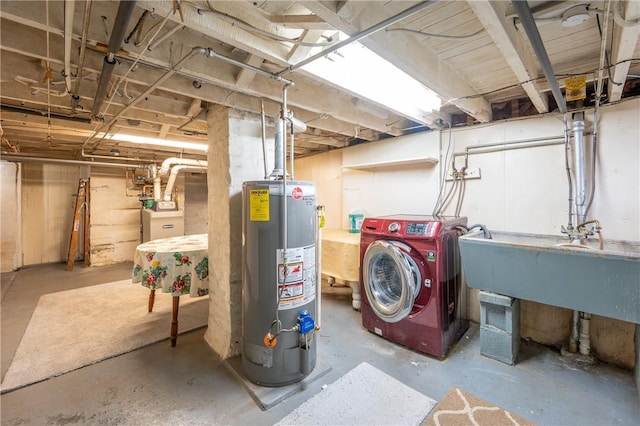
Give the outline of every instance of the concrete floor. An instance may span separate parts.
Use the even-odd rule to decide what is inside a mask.
[[[394,377],[427,396],[439,400],[455,385],[541,425],[640,425],[640,404],[632,373],[601,364],[587,370],[570,365],[555,350],[523,341],[517,365],[509,366],[480,355],[478,326],[474,324],[451,351],[445,360],[438,360],[401,347],[366,331],[361,324],[360,313],[353,310],[349,296],[326,295],[323,299],[323,319],[318,341],[318,357],[331,366],[331,371],[304,390],[267,411],[261,411],[245,390],[203,340],[204,328],[179,336],[177,348],[171,348],[167,340],[0,396],[2,425],[135,424],[198,424],[269,425],[278,421],[299,405],[320,391],[322,385],[331,383],[364,361]],[[3,378],[39,297],[43,294],[123,279],[130,275],[131,263],[86,269],[78,264],[72,272],[67,272],[63,264],[40,266],[2,275],[2,374]]]

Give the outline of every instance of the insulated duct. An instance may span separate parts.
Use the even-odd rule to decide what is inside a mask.
[[[158,174],[162,176],[168,174],[171,169],[172,165],[184,165],[191,166],[203,169],[206,169],[208,165],[207,161],[196,160],[192,159],[183,159],[175,157],[171,157],[164,160],[159,170],[158,169]]]
[[[165,188],[164,197],[163,196],[164,201],[171,201],[171,194],[173,190],[178,173],[182,170],[188,169],[201,171],[206,170],[207,162],[203,162],[202,167],[198,167],[187,165],[177,165],[172,167],[171,170],[170,175]]]
[[[97,117],[101,106],[112,74],[116,63],[115,56],[120,49],[124,40],[127,27],[135,9],[136,4],[136,0],[121,0],[119,6],[112,30],[108,47],[108,52],[104,59],[103,68],[101,74],[99,83],[94,100],[92,112],[92,117]]]

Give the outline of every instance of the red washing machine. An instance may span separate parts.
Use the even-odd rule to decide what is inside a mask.
[[[360,280],[362,299],[362,319],[364,328],[389,340],[436,357],[444,357],[450,347],[469,328],[466,318],[466,299],[462,281],[458,239],[467,225],[467,218],[406,215],[395,215],[386,217],[366,218],[361,226]]]

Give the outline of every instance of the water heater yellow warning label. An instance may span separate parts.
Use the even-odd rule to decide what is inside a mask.
[[[250,205],[250,221],[269,221],[269,189],[256,189],[254,190],[250,190],[250,197],[249,201]]]

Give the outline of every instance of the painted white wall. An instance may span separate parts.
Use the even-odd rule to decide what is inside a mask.
[[[6,161],[0,161],[0,196],[2,201],[0,204],[0,241],[1,245],[0,252],[0,272],[10,272],[22,266],[21,260],[21,227],[16,225],[20,223],[21,209],[21,171],[20,164]]]
[[[302,176],[317,183],[318,189],[318,203],[326,206],[326,228],[349,229],[349,214],[363,209],[366,216],[380,216],[400,213],[415,214],[431,214],[436,197],[432,190],[438,183],[438,152],[439,136],[437,131],[411,135],[355,146],[318,155],[303,158],[296,161],[296,177]]]
[[[24,163],[22,167],[21,216],[20,220],[22,240],[22,262],[24,266],[67,261],[75,205],[78,189],[78,185],[81,174],[80,166],[54,164]],[[76,258],[80,257],[81,244],[77,245]]]
[[[314,181],[318,184],[319,202],[326,205],[328,224],[339,224],[341,229],[348,229],[348,214],[352,209],[363,208],[372,216],[402,213],[430,214],[437,198],[440,167],[449,167],[451,161],[444,160],[449,142],[449,130],[433,132],[405,136],[347,148],[296,160],[296,177]],[[568,186],[563,145],[472,155],[467,166],[481,168],[481,179],[467,181],[461,212],[472,223],[483,223],[493,230],[556,234],[568,221]],[[635,99],[600,109],[595,197],[588,217],[600,219],[605,238],[640,241],[640,127],[638,123],[640,100]],[[450,132],[452,151],[463,153],[467,146],[489,143],[501,143],[526,139],[559,136],[564,134],[561,115],[550,115],[455,129]],[[441,158],[437,166],[421,163],[407,166],[358,168],[352,166],[423,157]],[[593,131],[593,110],[586,113],[587,134]],[[455,209],[455,200],[443,213],[451,215]],[[587,150],[591,150],[592,136],[586,135]],[[456,168],[462,168],[463,158],[457,157]],[[335,196],[341,192],[341,201]]]
[[[325,207],[325,228],[336,229],[341,229],[343,225],[342,214],[342,181],[343,177],[342,170],[343,152],[346,150],[333,150],[318,155],[310,156],[295,160],[295,179],[299,180],[316,182],[317,188],[317,204]],[[317,164],[322,164],[324,167],[313,167]]]
[[[0,169],[2,176],[2,235],[2,264],[3,272],[14,270],[20,266],[59,262],[66,262],[78,182],[81,176],[90,176],[90,206],[91,212],[90,247],[90,262],[94,267],[132,260],[135,248],[140,242],[140,204],[137,191],[126,188],[132,183],[126,179],[125,169],[68,165],[64,164],[16,163],[0,161]],[[185,221],[193,223],[203,213],[206,233],[206,181],[198,188],[193,187],[194,191],[205,192],[204,203],[194,203],[190,211],[195,218],[186,217]],[[185,188],[183,173],[178,175],[174,189],[180,208],[184,210]],[[82,258],[82,248],[79,242],[75,259]],[[81,242],[84,231],[81,226],[79,241]]]
[[[99,266],[128,261],[132,261],[136,246],[141,243],[141,204],[135,191],[127,197],[127,182],[124,169],[92,167],[90,182],[91,191],[90,200],[91,219],[90,224],[90,265]],[[180,191],[181,186],[177,178],[176,189]]]
[[[481,180],[468,180],[461,214],[469,217],[470,221],[483,223],[494,230],[552,234],[560,234],[560,226],[568,224],[568,186],[563,145],[552,146],[474,155],[469,156],[468,166],[481,168]],[[634,100],[617,105],[601,108],[600,112],[597,162],[596,169],[596,190],[592,208],[588,217],[600,220],[605,238],[631,240],[640,240],[640,173],[639,168],[640,148],[638,144],[640,133],[638,122],[639,100]],[[452,130],[452,144],[455,152],[463,152],[467,146],[497,142],[507,142],[542,137],[562,136],[564,128],[560,114],[496,123]],[[587,133],[593,133],[593,111],[588,111],[585,119]],[[594,136],[586,135],[585,141],[590,152]],[[463,157],[456,160],[456,168],[460,169],[463,164]],[[454,210],[450,207],[444,212],[451,215]]]
[[[438,193],[440,167],[449,167],[451,160],[444,160],[450,140],[452,152],[463,152],[467,146],[564,135],[562,115],[549,114],[541,117],[518,119],[424,134],[411,135],[342,149],[343,163],[339,166],[335,159],[338,154],[313,156],[296,161],[296,172],[306,176],[329,175],[337,178],[317,181],[319,193],[342,193],[342,202],[331,199],[336,205],[327,204],[327,222],[341,224],[341,229],[348,229],[347,217],[352,208],[363,208],[372,216],[392,214],[431,214]],[[568,186],[563,145],[471,155],[468,166],[481,168],[481,179],[467,181],[460,215],[469,217],[469,224],[482,223],[492,230],[549,234],[559,234],[561,226],[568,223]],[[597,150],[596,190],[589,217],[601,220],[604,238],[640,241],[640,99],[634,99],[600,109]],[[601,359],[630,368],[634,367],[633,325],[615,320],[594,316],[592,323],[592,347]],[[559,345],[568,337],[571,312],[565,309],[523,301],[521,335],[548,345]],[[380,167],[363,170],[342,168],[348,165],[424,157],[425,155],[440,158],[438,166],[414,166]],[[479,309],[476,292],[472,290],[468,297],[470,304],[470,318],[479,322]],[[586,132],[593,132],[594,112],[586,112]],[[452,215],[455,211],[455,200],[443,213]],[[586,137],[587,149],[591,150],[593,135]],[[461,156],[456,161],[456,168],[461,169],[464,160]]]

